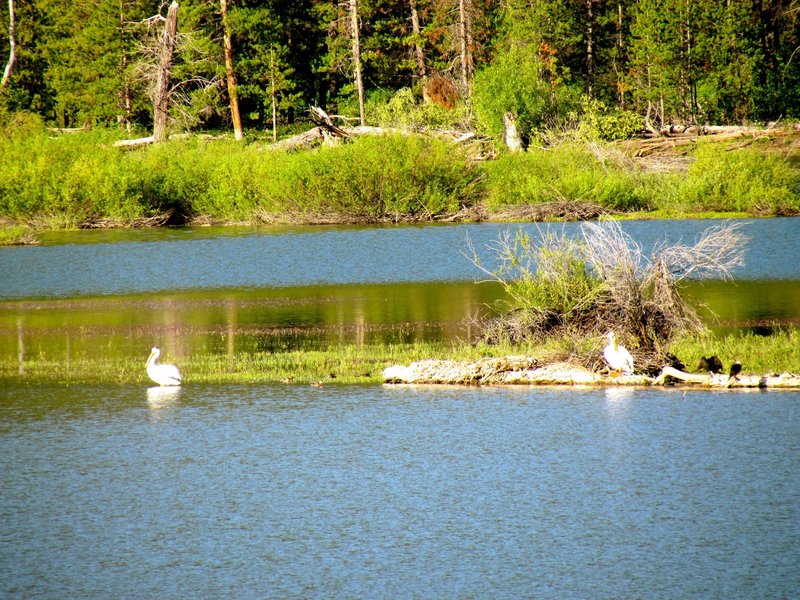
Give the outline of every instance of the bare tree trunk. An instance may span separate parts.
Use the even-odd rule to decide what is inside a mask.
[[[174,0],[169,7],[159,59],[159,70],[154,105],[154,124],[153,137],[155,142],[164,141],[166,137],[169,103],[169,92],[173,51],[177,29],[177,24],[179,4]]]
[[[7,84],[11,74],[13,66],[16,60],[15,20],[15,7],[14,0],[8,0],[9,6],[9,56],[8,61],[4,70],[2,80],[0,80],[0,92],[4,89]]]
[[[278,135],[277,132],[277,98],[275,82],[274,55],[274,48],[270,48],[270,79],[271,95],[272,117],[273,142],[277,142]]]
[[[132,109],[132,104],[130,88],[126,72],[128,65],[128,54],[123,50],[122,56],[120,62],[120,69],[123,79],[122,88],[119,93],[119,107],[123,112],[117,116],[117,120],[120,127],[124,127],[128,134],[132,131],[131,117]],[[123,0],[119,0],[119,25],[120,37],[123,41],[124,47],[124,35],[125,21]]]
[[[618,63],[623,65],[623,11],[622,2],[618,0],[617,5],[616,34],[616,55],[614,65],[615,72],[617,76],[617,86],[619,106],[621,109],[625,109],[625,98],[624,81]]]
[[[235,74],[233,64],[233,57],[231,37],[227,22],[227,10],[228,12],[227,0],[220,0],[222,22],[223,26],[223,41],[227,80],[227,86],[235,139],[239,141],[244,139],[242,124],[239,108]]]
[[[410,4],[412,31],[414,38],[414,48],[413,52],[417,69],[417,76],[421,79],[425,77],[426,71],[424,55],[420,41],[421,35],[421,30],[420,26],[416,0],[410,0],[409,4]]]
[[[522,151],[522,142],[516,126],[516,116],[510,112],[505,112],[503,117],[505,132],[505,142],[508,148],[512,153],[516,153]]]
[[[358,96],[359,106],[360,122],[361,126],[365,126],[364,90],[361,69],[360,42],[358,20],[358,0],[349,0],[350,10],[352,43],[354,64],[354,75]]]
[[[473,61],[472,52],[472,43],[471,20],[470,10],[471,8],[470,0],[459,0],[459,37],[461,56],[462,85],[464,94],[469,96],[469,89],[471,78]]]

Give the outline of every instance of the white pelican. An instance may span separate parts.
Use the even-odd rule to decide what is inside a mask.
[[[618,344],[614,333],[610,330],[608,333],[609,344],[604,348],[603,355],[605,360],[613,370],[624,375],[632,375],[634,367],[633,359],[630,353],[625,347]]]
[[[177,367],[171,364],[155,364],[156,359],[160,356],[160,349],[157,347],[153,347],[146,364],[146,370],[148,375],[153,381],[162,386],[180,386],[182,377]]]

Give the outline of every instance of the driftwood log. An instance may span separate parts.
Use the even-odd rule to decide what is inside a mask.
[[[690,374],[671,367],[664,367],[661,374],[652,381],[653,385],[661,385],[668,383],[670,379],[677,380],[683,383],[697,385],[710,388],[730,388],[734,387],[747,388],[800,388],[800,376],[789,373],[761,375],[740,375],[736,377],[731,377],[724,373],[720,374],[711,373],[703,374]]]
[[[368,126],[336,125],[335,119],[347,121],[348,118],[337,115],[329,115],[319,107],[310,106],[309,113],[315,126],[305,132],[272,144],[268,148],[289,150],[306,149],[322,143],[333,145],[341,141],[365,135],[412,135],[410,131],[404,129]],[[476,139],[476,133],[469,131],[433,131],[426,134],[457,144],[462,144]]]
[[[740,146],[746,146],[757,140],[766,138],[795,137],[800,133],[798,126],[780,126],[774,124],[766,128],[742,126],[725,126],[671,125],[647,132],[644,139],[623,140],[617,143],[636,157],[644,157],[654,154],[681,149],[687,150],[701,139],[711,139],[715,141],[722,141],[741,140]]]
[[[568,363],[541,364],[536,358],[525,356],[509,356],[500,358],[486,358],[473,362],[445,360],[424,360],[415,362],[410,365],[393,365],[383,371],[384,382],[392,384],[503,385],[561,385],[584,386],[647,386],[667,384],[719,389],[736,388],[767,388],[800,389],[800,376],[788,373],[764,375],[739,375],[735,379],[723,374],[691,374],[666,366],[657,378],[641,375],[618,376],[596,372],[583,367]]]

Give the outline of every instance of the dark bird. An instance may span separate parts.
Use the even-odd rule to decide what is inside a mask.
[[[681,371],[685,371],[686,367],[685,365],[678,357],[671,353],[666,353],[666,357],[669,362],[670,366],[676,369]]]
[[[734,382],[738,381],[738,377],[742,370],[742,366],[739,360],[735,360],[730,369],[729,374],[729,378],[725,386],[726,387],[731,387]]]
[[[717,374],[724,372],[724,367],[721,361],[717,355],[714,355],[710,357],[701,357],[696,370],[704,372],[709,372]]]
[[[730,379],[737,379],[742,370],[742,365],[739,360],[735,360],[730,369],[729,374]]]

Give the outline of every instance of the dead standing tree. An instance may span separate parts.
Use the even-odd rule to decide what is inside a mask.
[[[0,80],[0,92],[4,89],[7,84],[11,74],[12,69],[16,60],[15,20],[15,9],[14,0],[9,0],[9,56],[8,61],[4,70],[2,80]]]
[[[164,141],[167,137],[167,128],[170,94],[170,83],[173,53],[177,31],[177,24],[179,4],[174,0],[169,7],[159,55],[159,64],[158,75],[154,105],[154,121],[153,138],[155,142]]]
[[[358,0],[349,0],[350,18],[350,24],[352,40],[352,49],[354,64],[354,76],[358,97],[360,121],[361,126],[365,126],[364,89],[361,68],[361,55],[358,16]]]
[[[242,141],[244,137],[241,117],[240,114],[233,61],[232,41],[228,21],[228,4],[227,0],[220,0],[221,14],[223,29],[223,40],[228,92],[232,123],[234,130],[234,136],[237,141]]]

